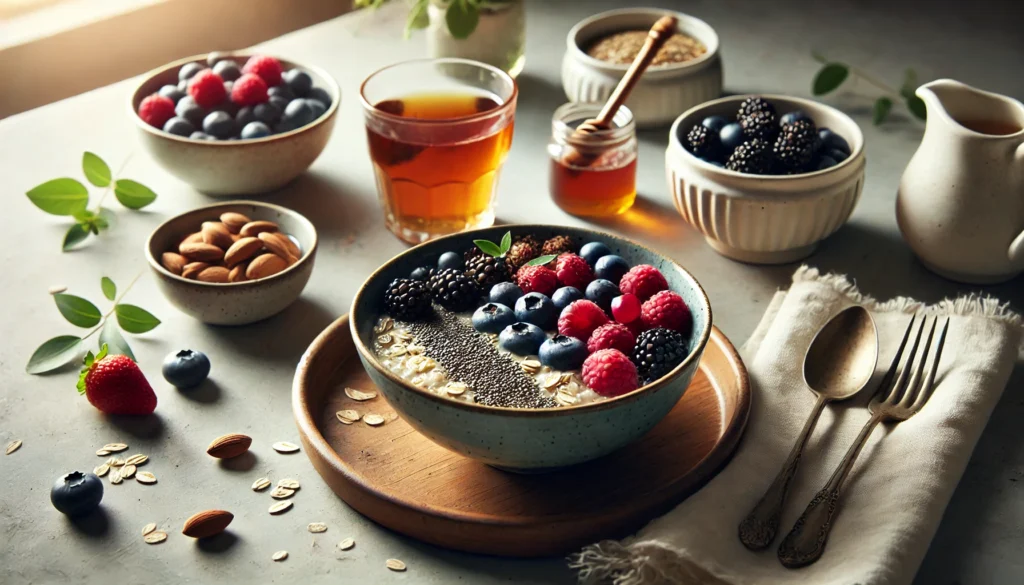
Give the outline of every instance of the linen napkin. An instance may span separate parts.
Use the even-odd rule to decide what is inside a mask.
[[[970,296],[926,306],[905,297],[882,303],[863,295],[842,275],[820,275],[816,269],[802,267],[795,273],[790,291],[776,293],[757,329],[742,350],[753,389],[751,413],[745,434],[731,462],[701,490],[624,542],[603,541],[570,557],[570,566],[579,570],[580,583],[718,585],[814,583],[824,585],[899,585],[911,583],[975,445],[1008,380],[1016,360],[1022,332],[1020,317],[994,299]],[[815,565],[794,570],[781,567],[775,549],[816,492],[822,487],[869,416],[866,404],[892,359],[912,313],[952,316],[932,398],[916,416],[896,426],[879,425],[873,432],[844,488],[825,553]],[[817,330],[834,314],[856,302],[871,310],[879,334],[879,357],[875,376],[858,398],[826,407],[809,442],[790,490],[775,543],[765,551],[750,552],[738,541],[737,526],[776,475],[813,405],[814,397],[802,381],[803,356]]]

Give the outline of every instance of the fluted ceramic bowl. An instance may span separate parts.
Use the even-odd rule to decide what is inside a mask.
[[[733,119],[742,101],[751,96],[742,95],[717,99],[688,110],[677,118],[670,131],[665,164],[667,179],[676,208],[686,221],[701,232],[710,246],[720,254],[739,261],[757,264],[779,264],[797,261],[813,253],[820,242],[840,228],[851,215],[862,191],[866,164],[863,135],[859,127],[849,116],[830,106],[806,99],[773,95],[761,95],[776,107],[779,116],[798,109],[806,112],[819,128],[827,127],[846,139],[851,148],[851,155],[835,166],[824,170],[796,175],[754,175],[727,170],[700,159],[688,151],[681,141],[690,128],[708,116],[721,115]]]
[[[416,246],[385,263],[365,281],[356,294],[350,312],[350,324],[359,356],[370,377],[403,419],[433,441],[457,453],[503,469],[522,472],[538,472],[580,463],[605,455],[639,438],[661,420],[676,404],[693,378],[710,334],[712,317],[709,300],[698,282],[686,269],[667,257],[628,239],[592,230],[560,226],[514,225],[488,228],[447,236]],[[406,278],[415,267],[435,264],[442,252],[469,249],[476,238],[497,241],[509,230],[514,234],[534,234],[542,240],[560,234],[568,234],[581,243],[600,241],[631,264],[652,264],[664,274],[672,290],[680,294],[692,311],[693,324],[687,340],[691,351],[682,363],[662,378],[629,393],[595,403],[546,409],[522,409],[488,406],[445,398],[406,382],[381,365],[373,350],[374,325],[383,312],[382,300],[387,285],[396,278]]]

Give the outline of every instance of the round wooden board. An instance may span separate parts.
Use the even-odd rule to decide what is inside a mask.
[[[342,425],[334,414],[343,408],[385,415],[395,412],[381,396],[363,403],[347,398],[343,388],[374,389],[355,352],[346,315],[318,335],[299,363],[293,390],[293,409],[307,456],[327,483],[350,506],[383,526],[418,539],[452,549],[505,556],[562,555],[599,540],[626,536],[696,491],[722,468],[736,448],[747,421],[751,398],[746,369],[730,341],[715,327],[694,380],[676,407],[649,433],[636,442],[604,458],[547,474],[523,475],[501,471],[456,454],[434,444],[399,418],[373,428],[362,422]]]

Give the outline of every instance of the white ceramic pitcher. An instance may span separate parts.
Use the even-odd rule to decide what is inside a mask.
[[[1009,280],[1024,270],[1024,104],[1011,98],[977,89],[953,80],[942,79],[921,86],[915,91],[927,106],[927,124],[922,142],[905,170],[900,183],[896,206],[897,220],[904,239],[928,268],[947,278],[965,283],[988,284]]]

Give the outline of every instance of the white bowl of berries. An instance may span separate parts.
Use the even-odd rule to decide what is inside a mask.
[[[167,171],[199,190],[210,195],[260,194],[281,187],[305,171],[321,153],[330,137],[340,99],[340,90],[335,80],[319,68],[259,54],[218,52],[181,59],[145,74],[129,100],[130,115],[136,123],[143,146]]]
[[[723,255],[739,261],[757,264],[778,264],[798,261],[814,252],[820,241],[837,231],[849,218],[862,192],[865,171],[864,138],[859,126],[847,115],[828,105],[795,97],[767,95],[763,96],[734,96],[714,100],[688,110],[676,119],[671,129],[666,154],[666,175],[676,208],[687,222],[703,233],[710,246]]]

